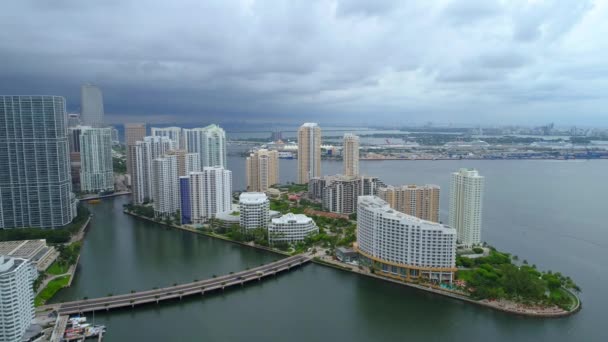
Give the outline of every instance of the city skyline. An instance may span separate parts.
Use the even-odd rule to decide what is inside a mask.
[[[336,338],[350,341],[433,340],[594,340],[602,334],[606,276],[608,231],[602,230],[608,169],[608,39],[608,0],[376,0],[245,0],[105,1],[101,2],[24,0],[5,3],[0,34],[0,174],[0,342],[80,340],[164,340],[311,341]],[[235,316],[248,317],[235,329]]]

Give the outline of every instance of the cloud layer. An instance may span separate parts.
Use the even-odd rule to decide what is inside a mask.
[[[430,121],[473,124],[556,123],[608,126],[608,97],[608,6],[606,1],[491,0],[463,1],[329,1],[319,0],[283,1],[117,0],[95,1],[63,0],[48,1],[24,0],[6,2],[0,15],[0,93],[13,94],[47,93],[67,96],[70,110],[79,110],[79,84],[90,82],[103,87],[107,117],[114,122],[137,120],[173,122],[248,121],[299,122],[311,119],[324,122],[404,124]]]

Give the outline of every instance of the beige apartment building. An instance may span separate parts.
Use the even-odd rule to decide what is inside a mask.
[[[343,149],[342,153],[343,157],[344,175],[347,176],[359,176],[359,137],[355,135],[350,133],[345,133],[343,140]]]
[[[125,126],[125,138],[127,157],[127,173],[130,177],[131,186],[134,182],[134,166],[135,166],[134,162],[136,159],[136,151],[135,146],[137,141],[143,141],[143,139],[146,135],[146,125],[143,123],[126,123]]]
[[[298,183],[303,184],[308,183],[311,178],[321,176],[321,127],[316,123],[305,123],[298,129]]]
[[[167,151],[165,155],[174,155],[177,157],[178,175],[179,177],[184,176],[188,176],[190,172],[197,172],[201,171],[200,168],[199,154],[195,153],[189,153],[185,150],[181,149]]]
[[[278,152],[261,149],[250,154],[250,155],[246,160],[246,168],[247,190],[249,192],[266,192],[271,186],[279,183],[279,173]]]
[[[404,185],[400,186],[389,186],[383,187],[378,190],[378,197],[385,201],[394,209],[406,214],[428,221],[435,222],[439,222],[439,207],[440,187],[436,185]]]

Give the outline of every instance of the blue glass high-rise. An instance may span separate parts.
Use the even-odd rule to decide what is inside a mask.
[[[45,227],[59,227],[69,224],[76,214],[75,205],[75,198],[72,192],[66,120],[65,98],[57,96],[0,96],[0,228]]]

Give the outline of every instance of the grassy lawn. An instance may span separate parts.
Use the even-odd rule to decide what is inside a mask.
[[[558,291],[560,291],[564,297],[568,297],[570,302],[570,305],[566,305],[563,307],[569,311],[575,310],[574,309],[578,304],[578,298],[568,291],[565,290],[560,288]]]
[[[292,193],[294,193],[306,191],[308,190],[308,184],[295,184],[288,186],[288,191]]]
[[[52,280],[36,297],[35,300],[35,306],[40,306],[45,304],[47,300],[53,297],[60,289],[64,288],[68,284],[70,276],[68,275]]]
[[[47,270],[46,272],[49,274],[54,275],[58,275],[63,274],[67,272],[69,267],[62,265],[60,265],[56,260]]]

